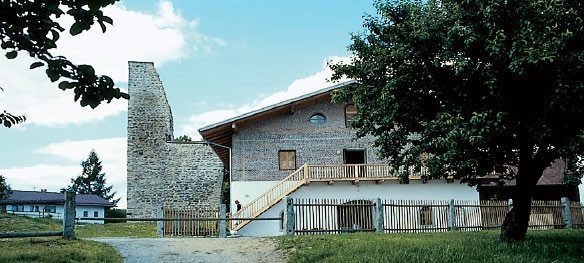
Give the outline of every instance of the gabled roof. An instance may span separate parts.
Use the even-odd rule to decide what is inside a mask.
[[[65,193],[49,192],[25,191],[13,190],[11,196],[4,200],[0,200],[0,204],[65,204]],[[75,198],[76,205],[98,206],[109,207],[115,206],[110,202],[103,198],[96,195],[82,194],[77,194]]]
[[[298,105],[299,106],[311,103],[330,96],[331,91],[344,87],[357,82],[353,80],[348,81],[331,86],[294,98],[287,100],[246,113],[235,117],[202,127],[198,131],[206,141],[231,147],[231,137],[233,133],[233,129],[237,129],[237,125],[247,122],[264,119],[282,113],[292,111],[294,106]],[[229,165],[229,150],[215,145],[211,146],[219,156],[225,165]]]

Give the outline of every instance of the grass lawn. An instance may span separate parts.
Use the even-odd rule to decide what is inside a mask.
[[[156,223],[109,223],[107,224],[76,224],[75,229],[75,233],[77,237],[82,238],[107,237],[156,237]],[[4,213],[0,213],[0,233],[15,232],[27,232],[50,231],[62,231],[62,222],[63,221],[43,218],[38,219],[11,215]]]
[[[336,235],[315,235],[284,237],[277,237],[280,248],[289,252],[290,262],[512,262],[516,263],[527,262],[584,262],[584,230],[551,230],[547,231],[529,231],[526,241],[514,244],[506,244],[498,241],[499,231],[467,232],[427,233],[419,234],[379,234],[367,233]]]
[[[49,238],[27,238],[5,239],[0,239],[0,262],[94,262],[123,262],[122,258],[116,250],[109,245],[93,241],[83,240],[68,241],[58,237],[53,237]]]
[[[7,262],[122,262],[122,257],[110,245],[88,240],[82,240],[70,241],[64,240],[59,237],[51,237],[49,238],[24,238],[0,239],[0,263]],[[107,237],[156,237],[156,224],[152,223],[114,223],[101,225],[83,224],[76,225],[75,230],[76,236],[80,238]],[[50,219],[38,219],[11,215],[4,213],[0,213],[0,233],[17,232],[29,232],[62,231],[62,221]]]

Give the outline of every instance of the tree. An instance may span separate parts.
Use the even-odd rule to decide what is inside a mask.
[[[120,199],[114,199],[115,192],[111,193],[113,186],[106,186],[105,173],[102,173],[102,165],[96,152],[93,149],[89,154],[88,158],[80,164],[83,168],[82,174],[76,178],[71,180],[72,185],[68,189],[74,191],[78,194],[93,194],[101,197],[111,202],[115,205]]]
[[[4,176],[0,175],[0,200],[2,200],[8,198],[12,193],[10,185],[7,183]]]
[[[69,29],[69,33],[74,36],[88,30],[97,22],[103,31],[106,32],[106,24],[113,24],[113,20],[103,14],[102,9],[114,3],[118,0],[73,0],[21,1],[0,0],[0,47],[6,51],[5,56],[9,59],[14,59],[20,54],[25,53],[38,61],[31,64],[30,69],[45,67],[46,74],[53,83],[63,78],[58,87],[63,90],[73,90],[75,102],[79,100],[81,107],[89,106],[95,108],[103,101],[111,102],[112,99],[129,98],[128,94],[121,92],[119,88],[115,88],[113,80],[107,76],[98,76],[91,65],[76,65],[62,56],[56,56],[51,53],[57,47],[57,43],[65,29],[57,21],[66,15],[74,20]],[[7,112],[0,114],[0,119],[6,127],[24,121]]]
[[[183,136],[179,136],[178,139],[177,137],[175,141],[190,142],[192,141],[192,138],[186,135],[181,135]]]
[[[582,161],[578,158],[584,154],[584,73],[584,5],[579,1],[514,0],[501,1],[404,1],[376,2],[377,16],[366,16],[364,23],[365,32],[352,35],[352,44],[347,48],[354,54],[349,64],[331,64],[334,81],[346,76],[359,82],[333,95],[335,101],[350,100],[354,102],[359,112],[353,124],[359,137],[373,135],[381,156],[394,166],[427,165],[429,173],[424,179],[444,178],[450,176],[472,185],[479,184],[479,179],[495,171],[501,180],[516,179],[516,185],[513,198],[513,209],[506,215],[500,238],[505,241],[523,240],[526,235],[534,189],[545,168],[559,158],[566,160],[573,174],[582,179]]]

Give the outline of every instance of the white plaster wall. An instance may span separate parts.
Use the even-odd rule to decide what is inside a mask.
[[[83,216],[84,211],[88,211],[88,218],[94,218],[94,212],[98,212],[98,218],[101,217],[105,217],[104,212],[104,207],[88,206],[76,206],[76,218],[80,218],[85,216]],[[104,220],[78,220],[77,222],[83,223],[98,224],[104,224]]]
[[[289,196],[295,198],[330,199],[374,199],[379,198],[383,199],[406,200],[448,200],[452,199],[461,200],[479,200],[479,195],[475,187],[470,187],[465,184],[453,183],[448,183],[443,180],[433,180],[423,184],[421,181],[412,181],[408,184],[400,184],[394,181],[387,181],[381,184],[361,181],[358,185],[354,185],[349,182],[337,182],[333,185],[329,185],[325,182],[314,182],[307,186],[303,186]],[[279,221],[253,221],[238,232],[244,236],[276,236],[285,233],[281,230]],[[285,210],[285,200],[283,199],[276,205],[261,215],[260,218],[275,217],[280,217],[280,213]],[[246,191],[250,191],[254,189],[253,185],[246,185]],[[264,192],[258,192],[253,196],[257,196]]]
[[[244,206],[258,197],[280,181],[233,181],[230,188],[231,212],[235,212],[236,210],[235,200],[239,200],[240,204]]]
[[[17,215],[22,215],[36,218],[40,216],[49,217],[49,214],[52,219],[63,219],[64,211],[64,205],[54,205],[34,204],[23,204],[25,211],[21,212],[12,212]],[[88,212],[88,217],[94,217],[94,212],[97,211],[98,213],[98,217],[104,217],[104,207],[90,206],[76,206],[76,217],[78,218],[83,217],[83,212],[86,211]],[[76,222],[85,223],[98,224],[102,224],[105,222],[102,220],[79,220]],[[51,213],[43,212],[46,206],[56,206],[56,213]],[[33,206],[38,206],[40,212],[30,212],[30,207]],[[11,211],[16,209],[14,204],[6,208]]]

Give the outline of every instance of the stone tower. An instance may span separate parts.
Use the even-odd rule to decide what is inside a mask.
[[[146,217],[155,217],[157,208],[162,206],[177,208],[207,205],[214,206],[220,204],[221,189],[224,166],[220,159],[208,145],[199,142],[187,143],[174,142],[172,113],[161,81],[152,62],[129,62],[129,75],[128,88],[130,96],[128,111],[127,186],[128,216],[133,218]]]

